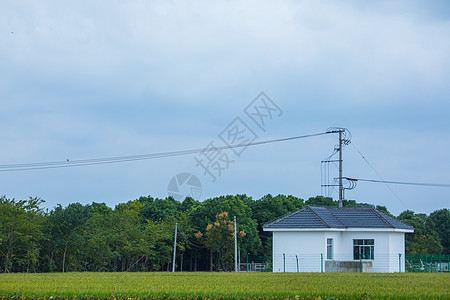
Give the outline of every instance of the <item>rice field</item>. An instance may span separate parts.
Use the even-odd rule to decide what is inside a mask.
[[[0,274],[0,299],[158,299],[314,299],[450,299],[450,273],[418,273],[388,274],[360,273],[201,273],[171,273],[159,272],[157,273],[86,273]]]

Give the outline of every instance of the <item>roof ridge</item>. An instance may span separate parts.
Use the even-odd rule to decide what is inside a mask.
[[[333,214],[333,210],[330,209],[334,209],[338,208],[339,210],[339,207],[330,207],[326,209],[329,210],[331,215],[333,216],[333,218],[343,226],[346,228],[348,228],[348,225],[345,224]]]
[[[394,228],[396,227],[387,220],[386,219],[382,214],[380,214],[381,212],[374,208],[370,208],[373,212],[379,216],[389,227]]]
[[[331,228],[331,226],[322,219],[311,207],[312,206],[307,205],[306,207],[310,209],[310,211],[312,211],[315,216],[324,224],[328,227]],[[327,209],[326,207],[319,207],[317,208],[322,208]]]
[[[382,211],[377,210],[375,209],[376,211],[384,221],[385,219],[387,223],[388,221],[390,225],[394,228],[396,228],[396,226],[386,219],[384,216],[386,216],[391,219],[392,219],[397,222],[398,222],[403,225],[407,227],[413,228],[414,230],[414,227],[406,223],[401,220],[400,220],[396,217],[386,213]]]
[[[330,208],[339,209],[374,209],[371,205],[370,207],[368,206],[350,206],[346,207],[332,207]]]

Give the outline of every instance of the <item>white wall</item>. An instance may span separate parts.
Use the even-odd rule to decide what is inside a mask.
[[[390,268],[389,241],[389,234],[384,232],[345,232],[342,236],[343,252],[348,258],[349,260],[353,260],[353,239],[374,239],[374,253],[373,268],[373,272],[389,272]]]
[[[394,254],[396,254],[391,256],[390,267],[389,272],[405,272],[405,233],[392,232],[390,233],[389,234],[389,247],[390,253]],[[401,254],[400,265],[399,267],[399,259],[398,254]],[[398,269],[400,268],[401,270]]]
[[[344,231],[318,231],[314,232],[292,231],[286,232],[273,232],[273,272],[282,272],[321,272],[325,262],[327,251],[326,247],[328,238],[333,238],[333,244],[334,260],[353,260],[353,239],[374,239],[374,249],[373,272],[399,272],[399,259],[398,254],[401,253],[402,257],[400,261],[401,270],[403,273],[405,269],[404,260],[404,233],[398,232]]]
[[[300,272],[321,272],[321,252],[325,255],[324,240],[326,245],[325,232],[273,232],[273,272],[297,272],[297,259],[298,257],[299,269]]]
[[[339,258],[340,255],[341,257],[342,251],[342,236],[343,232],[325,232],[324,241],[324,247],[323,251],[325,260],[327,256],[327,239],[331,238],[332,240],[333,238],[333,259],[335,260]]]

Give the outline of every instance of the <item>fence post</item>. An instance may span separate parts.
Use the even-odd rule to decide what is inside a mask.
[[[430,272],[433,273],[433,253],[430,258],[430,270],[431,268]]]
[[[283,272],[285,272],[285,253],[283,253]]]
[[[397,254],[399,255],[399,273],[401,273],[401,258],[402,254],[401,253]]]
[[[321,272],[323,272],[323,253],[321,253]]]
[[[246,272],[248,272],[248,257],[249,253],[247,253],[246,264]]]
[[[360,267],[360,272],[362,272],[362,264],[361,253],[359,253]]]
[[[299,267],[298,260],[298,256],[296,255],[297,271],[298,273],[299,271]]]

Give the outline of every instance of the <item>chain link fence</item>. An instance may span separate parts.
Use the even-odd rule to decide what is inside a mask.
[[[289,254],[275,255],[273,259],[273,271],[276,272],[391,272],[405,272],[405,258],[400,254],[379,254],[368,258],[360,257],[355,257],[352,255],[336,255],[329,259],[322,253],[316,254]]]
[[[386,272],[390,273],[401,272],[450,272],[450,255],[415,255],[409,254],[405,256],[398,254],[391,254],[377,255],[368,259],[361,258],[357,259],[352,255],[345,255],[335,256],[331,259],[326,259],[326,254],[319,253],[317,254],[288,254],[274,255],[273,260],[263,257],[250,255],[241,261],[239,265],[239,271],[244,272],[265,272],[269,271],[280,272]]]
[[[262,256],[258,256],[249,254],[244,258],[245,257],[241,258],[244,260],[245,258],[245,261],[241,261],[239,265],[239,271],[242,272],[265,272],[272,271],[272,262],[268,259]]]
[[[450,255],[420,255],[408,254],[405,259],[406,261],[406,271],[409,272],[450,272]]]

